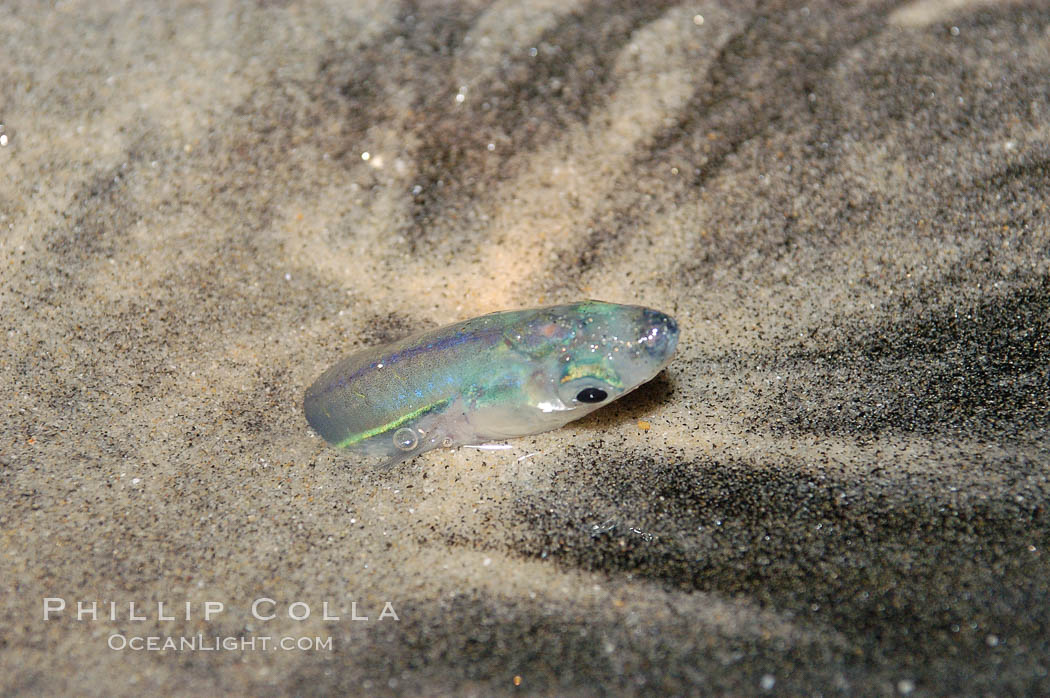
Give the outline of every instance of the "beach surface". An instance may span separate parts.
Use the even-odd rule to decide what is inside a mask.
[[[482,2],[15,2],[0,12],[0,458],[0,691],[2,695],[634,695],[993,695],[1050,693],[1050,8],[1046,2],[702,2],[545,0]],[[658,378],[607,408],[557,431],[510,441],[506,450],[440,449],[385,470],[330,448],[306,426],[302,394],[318,375],[347,352],[492,311],[586,299],[645,305],[673,314],[682,330],[677,357]]]

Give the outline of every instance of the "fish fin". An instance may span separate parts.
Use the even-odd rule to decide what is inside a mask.
[[[422,451],[418,450],[419,449],[409,452],[400,452],[385,460],[377,464],[375,467],[379,469],[388,470],[403,462],[413,459],[415,456],[420,455]]]
[[[400,450],[390,453],[390,457],[378,465],[379,468],[388,469],[411,459],[428,451],[445,446],[448,436],[445,429],[432,429],[431,431],[424,433],[415,447],[409,450]],[[453,445],[448,442],[448,446]]]

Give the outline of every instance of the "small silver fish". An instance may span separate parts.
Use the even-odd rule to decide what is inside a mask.
[[[494,313],[414,335],[391,344],[366,349],[344,358],[325,372],[307,389],[303,407],[310,426],[332,445],[368,456],[382,456],[390,465],[434,448],[483,443],[548,431],[582,417],[651,380],[669,363],[677,347],[678,326],[672,317],[650,308],[591,301],[570,304]]]

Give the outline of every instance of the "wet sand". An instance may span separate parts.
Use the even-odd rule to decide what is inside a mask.
[[[7,409],[0,436],[0,690],[4,695],[273,694],[777,694],[966,695],[1050,693],[1050,433],[1050,90],[1050,8],[1043,2],[533,2],[9,3],[0,22],[0,308],[0,403]],[[304,388],[345,352],[481,313],[589,298],[651,306],[674,314],[683,330],[677,359],[652,383],[581,422],[495,450],[437,450],[388,470],[364,467],[311,434],[300,409]],[[137,650],[120,644],[147,637],[258,643],[232,650]],[[261,638],[321,639],[311,650],[263,650]],[[98,612],[77,620],[78,601]]]

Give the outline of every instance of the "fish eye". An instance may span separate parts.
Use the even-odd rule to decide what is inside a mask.
[[[577,401],[585,403],[598,403],[604,401],[608,396],[606,392],[600,389],[591,387],[580,391],[576,396]]]

